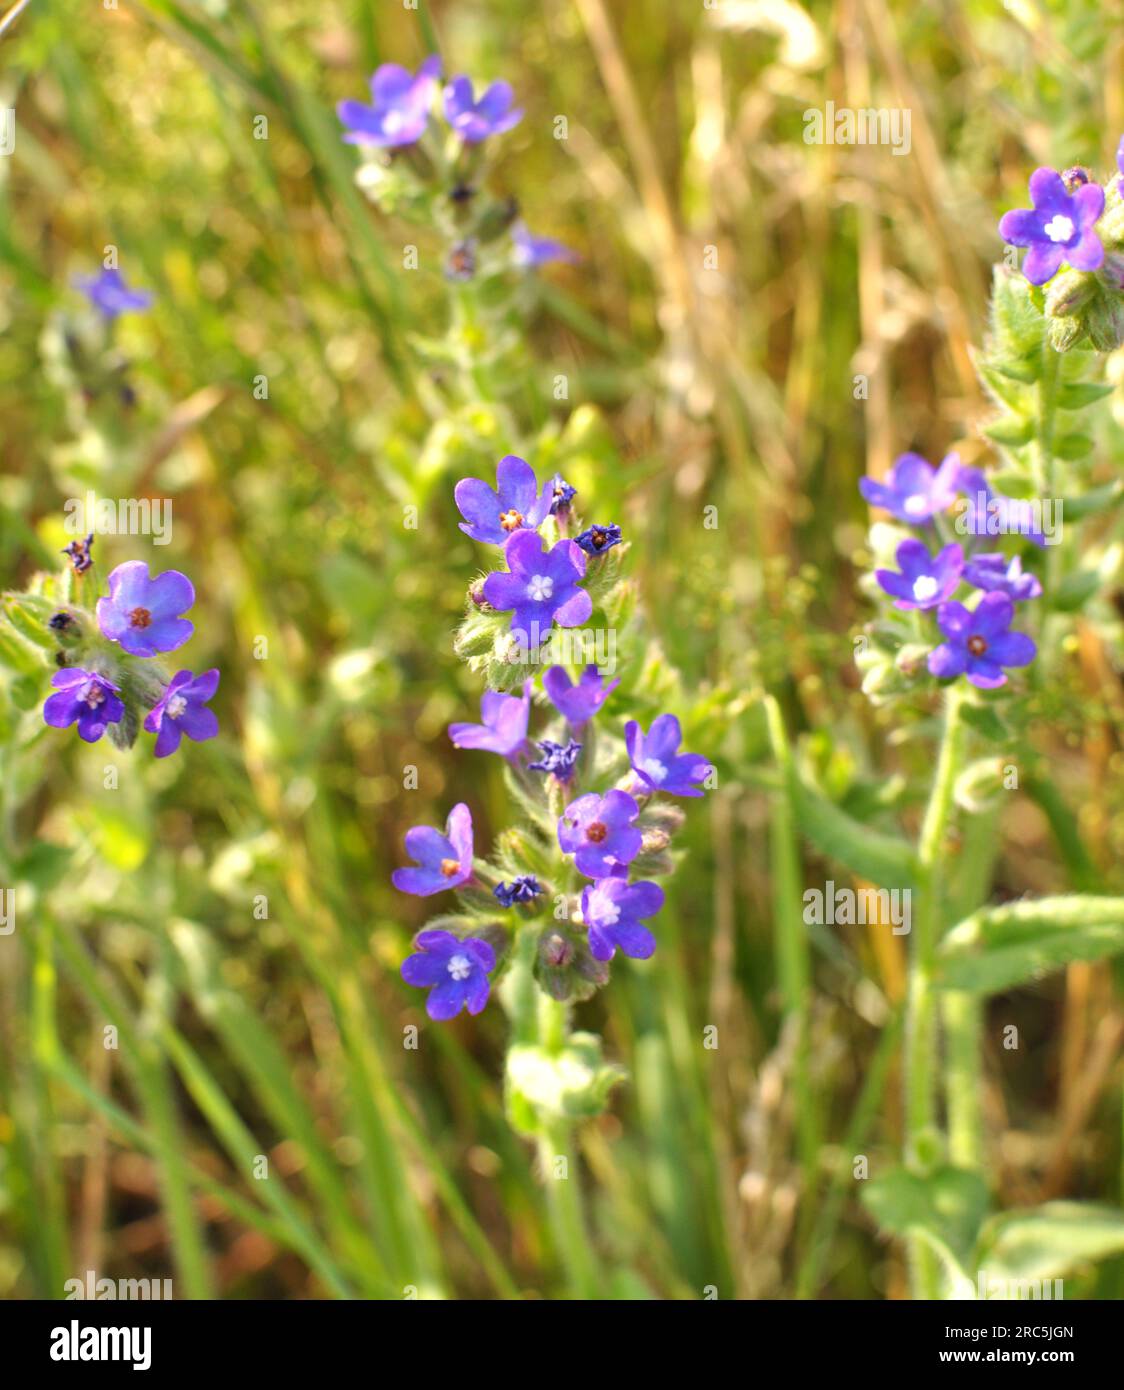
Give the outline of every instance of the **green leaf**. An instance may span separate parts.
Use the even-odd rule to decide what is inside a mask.
[[[1024,901],[982,910],[955,927],[942,942],[936,982],[940,988],[964,990],[975,993],[995,993],[1042,978],[1072,962],[1102,959],[1124,951],[1124,899],[1086,895],[1066,896]]]
[[[869,825],[855,819],[794,773],[791,782],[791,790],[798,828],[817,849],[858,876],[885,887],[908,887],[916,876],[916,861],[913,847],[901,838],[872,829]]]
[[[983,433],[996,442],[1011,447],[1017,447],[1028,443],[1034,436],[1034,421],[1015,415],[1008,415],[986,426]]]
[[[1057,1201],[1024,1210],[1004,1213],[991,1218],[981,1229],[975,1260],[977,1268],[990,1279],[1017,1280],[1038,1280],[1060,1276],[1081,1265],[1124,1251],[1124,1213],[1113,1207],[1081,1202]]]
[[[1087,435],[1079,433],[1074,433],[1062,436],[1054,441],[1053,452],[1056,457],[1068,461],[1074,461],[1084,457],[1093,449],[1093,440]]]
[[[610,1090],[626,1076],[622,1067],[602,1061],[601,1039],[591,1033],[574,1033],[559,1051],[552,1051],[536,1044],[522,1043],[513,1045],[508,1052],[507,1067],[508,1104],[513,1123],[525,1132],[537,1132],[539,1121],[559,1118],[574,1119],[596,1115],[603,1110]]]
[[[57,642],[47,622],[58,605],[40,597],[20,594],[7,594],[4,598],[4,611],[9,621],[19,634],[37,646],[50,650],[56,649]]]
[[[1066,520],[1079,520],[1085,517],[1106,511],[1119,504],[1124,495],[1124,483],[1117,481],[1093,489],[1080,496],[1063,498],[1063,515]]]
[[[1052,609],[1063,612],[1072,612],[1082,609],[1085,604],[1100,588],[1103,581],[1097,569],[1091,570],[1079,570],[1066,576],[1049,596],[1049,604]]]
[[[1058,406],[1067,410],[1078,410],[1112,394],[1115,388],[1110,384],[1083,382],[1064,383],[1058,391],[1057,402]]]
[[[1010,738],[1010,731],[992,705],[979,705],[965,701],[960,708],[964,721],[984,737],[993,742],[1004,742]]]
[[[988,1186],[977,1173],[947,1165],[943,1165],[923,1176],[899,1167],[881,1177],[870,1180],[862,1194],[862,1200],[882,1230],[897,1236],[922,1235],[948,1248],[962,1271],[970,1270],[979,1230],[989,1206]]]

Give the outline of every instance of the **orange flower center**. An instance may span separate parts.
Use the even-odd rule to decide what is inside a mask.
[[[598,821],[594,821],[587,826],[586,831],[586,839],[593,843],[598,844],[604,841],[608,834],[608,829],[606,825]]]
[[[151,613],[148,609],[141,607],[137,607],[132,610],[129,615],[129,622],[131,627],[142,629],[149,627],[152,621],[152,617]]]
[[[521,513],[512,507],[511,509],[501,513],[499,518],[501,526],[505,531],[512,531],[521,527],[524,523],[524,519]]]
[[[440,868],[442,874],[447,877],[454,877],[460,870],[460,864],[458,860],[450,858],[446,858],[441,861]]]
[[[985,654],[987,650],[987,644],[984,638],[979,635],[973,635],[968,639],[967,646],[969,651],[976,656],[981,656]]]

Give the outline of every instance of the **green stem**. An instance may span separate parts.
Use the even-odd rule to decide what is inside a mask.
[[[1038,489],[1044,504],[1057,496],[1056,462],[1054,444],[1058,390],[1061,357],[1045,335],[1043,342],[1043,370],[1037,386],[1035,446]],[[1046,545],[1045,595],[1041,612],[1041,659],[1035,665],[1039,674],[1049,668],[1045,660],[1050,646],[1051,630],[1055,625],[1048,605],[1056,596],[1061,577],[1062,547],[1058,544]]]
[[[589,1239],[583,1208],[580,1179],[572,1139],[572,1127],[565,1119],[538,1116],[537,1152],[556,1245],[574,1297],[592,1301],[601,1297],[597,1260]],[[569,1033],[569,1008],[539,989],[533,974],[540,928],[533,923],[522,926],[514,944],[512,962],[505,985],[505,1003],[512,1022],[512,1042],[537,1046],[550,1055],[559,1055],[565,1047]]]
[[[547,1191],[550,1216],[556,1242],[574,1295],[581,1300],[597,1300],[601,1295],[596,1259],[589,1242],[583,1210],[579,1176],[572,1144],[570,1126],[563,1122],[545,1124],[538,1141],[539,1160]]]
[[[936,1113],[937,1037],[936,995],[932,980],[941,927],[943,884],[942,861],[943,846],[952,811],[954,784],[963,759],[965,728],[961,715],[963,692],[954,684],[947,690],[943,732],[934,780],[923,820],[918,849],[918,909],[915,914],[907,1005],[905,1088],[906,1158],[908,1165],[923,1170],[932,1160]],[[914,1297],[935,1298],[938,1290],[938,1267],[931,1249],[915,1239],[910,1242]]]
[[[766,698],[765,707],[771,745],[782,779],[782,791],[772,799],[770,822],[770,852],[774,897],[774,948],[785,1013],[796,1023],[797,1043],[794,1059],[793,1088],[797,1113],[797,1129],[803,1182],[805,1223],[814,1211],[821,1150],[820,1128],[817,1102],[811,1079],[811,1011],[812,967],[807,928],[803,919],[800,856],[791,791],[793,772],[792,755],[779,705],[772,697]]]

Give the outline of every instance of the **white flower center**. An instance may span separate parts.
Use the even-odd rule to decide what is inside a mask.
[[[598,925],[605,927],[610,927],[616,925],[622,915],[619,906],[610,899],[602,897],[598,901],[596,914],[599,920]]]
[[[1064,243],[1069,241],[1074,233],[1074,223],[1070,218],[1061,214],[1057,214],[1042,228],[1050,240],[1056,243]]]
[[[447,964],[448,973],[455,980],[464,980],[471,972],[471,964],[469,958],[462,954],[451,956]]]
[[[654,757],[649,757],[642,760],[638,767],[654,782],[660,782],[667,776],[667,766]]]
[[[406,123],[405,113],[398,109],[390,108],[383,117],[383,128],[384,134],[395,135],[402,131]]]
[[[166,703],[166,712],[170,718],[176,719],[180,717],[185,711],[187,707],[187,702],[183,696],[175,695]]]
[[[925,494],[915,494],[907,497],[903,505],[903,511],[912,516],[925,516],[929,509],[929,500]]]
[[[105,702],[106,697],[104,689],[97,682],[91,681],[84,687],[80,699],[93,709]]]
[[[932,598],[938,591],[938,583],[934,577],[927,575],[922,575],[915,580],[913,586],[913,593],[916,600],[924,602]]]
[[[553,578],[549,576],[533,575],[527,588],[527,594],[533,601],[543,601],[552,597],[554,585]]]

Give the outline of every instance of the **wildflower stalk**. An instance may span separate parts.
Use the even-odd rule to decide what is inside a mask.
[[[966,729],[962,717],[963,694],[955,684],[946,691],[943,730],[934,779],[922,824],[918,848],[918,888],[919,910],[916,915],[907,1002],[905,1095],[907,1163],[923,1171],[936,1159],[937,1010],[933,974],[942,925],[944,885],[942,851],[951,816],[955,782],[963,762]],[[911,1264],[915,1298],[936,1298],[938,1265],[932,1249],[914,1238],[911,1244]]]

